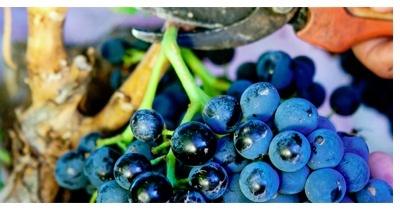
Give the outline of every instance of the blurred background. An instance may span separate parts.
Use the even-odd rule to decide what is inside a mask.
[[[287,53],[292,57],[303,55],[310,57],[314,61],[316,68],[316,72],[314,80],[321,83],[325,87],[326,93],[326,97],[323,104],[318,110],[321,116],[327,116],[331,113],[331,109],[329,105],[329,97],[335,88],[342,85],[350,84],[352,76],[344,71],[340,63],[340,55],[334,55],[307,43],[297,38],[291,26],[287,25],[282,28],[271,35],[256,42],[236,48],[233,60],[224,67],[216,65],[209,61],[204,61],[207,68],[217,75],[222,75],[226,71],[229,79],[235,79],[235,72],[239,65],[245,62],[256,62],[259,56],[263,53],[269,50],[281,50]],[[118,12],[111,8],[80,8],[70,7],[68,11],[65,23],[64,37],[66,45],[74,45],[97,46],[102,39],[117,27],[126,27],[157,28],[163,21],[137,11],[134,15]],[[332,120],[338,131],[350,132],[354,129],[358,130],[358,134],[364,137],[371,151],[383,151],[392,155],[393,153],[393,147],[392,126],[388,118],[380,113],[375,109],[362,104],[355,114],[345,117],[337,115],[332,115],[330,119]],[[11,8],[12,20],[12,42],[16,42],[25,41],[28,33],[27,14],[26,8]],[[3,84],[7,80],[6,71],[11,70],[6,68],[3,58],[3,52],[0,52],[0,87],[4,88]],[[3,48],[4,14],[4,8],[0,8],[0,48]],[[0,98],[0,107],[8,98]]]

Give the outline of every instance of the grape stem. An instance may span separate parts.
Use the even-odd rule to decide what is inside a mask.
[[[150,161],[151,165],[156,165],[161,161],[166,159],[166,155],[161,155],[163,156],[160,156],[156,158],[155,158]]]
[[[95,203],[97,197],[98,191],[96,190],[92,195],[90,199],[89,203]]]
[[[182,48],[181,51],[183,58],[186,62],[192,71],[202,80],[205,92],[211,95],[219,95],[221,90],[222,91],[227,91],[230,86],[230,83],[224,80],[219,79],[209,72],[198,57],[189,49],[185,48]]]
[[[153,155],[155,155],[159,154],[159,152],[165,149],[170,146],[171,142],[170,144],[170,141],[166,141],[161,144],[157,146],[151,148],[151,151]]]
[[[182,57],[180,49],[176,41],[178,32],[177,28],[171,24],[166,30],[163,36],[163,39],[161,43],[162,50],[165,54],[172,65],[188,96],[191,103],[195,102],[199,102],[204,105],[211,98],[207,95],[202,93],[204,91],[199,88],[194,78],[187,67]]]

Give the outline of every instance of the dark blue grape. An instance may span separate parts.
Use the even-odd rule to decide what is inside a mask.
[[[228,63],[232,61],[235,55],[235,49],[233,48],[226,48],[228,49],[213,50],[209,50],[205,51],[205,55],[213,64],[218,65],[223,65]]]
[[[236,72],[236,81],[241,80],[247,80],[253,83],[259,82],[258,81],[257,68],[257,64],[254,62],[245,62],[241,64],[240,64],[237,69]]]
[[[368,162],[369,157],[370,153],[369,148],[367,144],[364,139],[359,136],[354,135],[346,133],[347,132],[337,132],[337,133],[340,137],[343,143],[344,147],[344,152],[347,152],[354,153],[360,156],[367,162]]]
[[[101,147],[91,153],[85,161],[84,172],[85,175],[92,185],[98,189],[101,185],[110,180],[114,180],[114,176],[113,172],[114,166],[116,162],[121,155],[120,153],[113,149],[109,147]]]
[[[290,66],[291,62],[291,57],[287,53],[277,50],[279,51],[268,51],[264,53],[258,58],[257,65],[257,74],[260,81],[268,82],[275,86],[276,89],[279,90],[283,89],[289,86],[293,79],[293,72]]]
[[[243,93],[240,100],[241,110],[242,108],[243,117],[247,119],[247,120],[254,119],[260,120],[264,122],[268,122],[273,116],[277,108],[280,103],[280,97],[277,89],[271,84],[267,82],[258,82],[260,83],[255,83],[247,88]]]
[[[341,201],[338,203],[354,203],[354,201],[349,197],[345,195]]]
[[[353,114],[357,111],[361,104],[361,101],[359,93],[358,93],[350,86],[341,86],[336,88],[333,92],[330,97],[330,101],[329,102],[331,107],[335,112],[337,114],[343,116],[349,116]]]
[[[370,178],[370,170],[368,164],[363,158],[356,154],[352,153],[345,153],[341,161],[335,168],[335,170],[336,170],[342,174],[346,182],[347,190],[347,192],[351,193],[356,192],[362,189],[368,182]]]
[[[118,184],[123,188],[127,190],[129,190],[129,188],[133,181],[138,175],[147,171],[151,171],[152,170],[152,166],[150,162],[145,156],[138,153],[127,153],[123,155],[115,162],[114,169],[113,168],[114,177]]]
[[[371,178],[365,187],[359,191],[355,193],[356,199],[358,203],[393,203],[393,189],[386,181],[379,179],[375,178]]]
[[[201,166],[197,166],[192,168],[189,174],[189,185],[200,192],[206,200],[214,200],[220,197],[224,194],[228,187],[229,181],[228,175],[224,168],[215,162],[209,162]]]
[[[96,202],[97,203],[129,203],[130,194],[129,190],[127,190],[123,188],[114,180],[110,180],[101,185],[97,193]]]
[[[228,95],[232,96],[238,100],[240,102],[241,97],[244,91],[253,84],[251,81],[247,80],[237,80],[233,82],[232,82],[226,93]]]
[[[313,78],[315,74],[315,65],[313,61],[310,57],[302,55],[300,56],[294,57],[292,60],[291,67],[294,73],[294,81],[296,89],[301,91],[305,90],[311,86],[313,82]]]
[[[249,162],[249,160],[244,158],[237,152],[235,147],[234,144],[232,135],[226,135],[217,140],[217,150],[215,155],[214,156],[214,161],[221,165],[229,174],[233,173],[237,173],[241,171]]]
[[[273,198],[265,202],[268,203],[298,203],[300,202],[300,198],[299,195],[295,194],[289,194],[291,195],[285,194],[277,193]]]
[[[286,194],[290,195],[299,193],[303,191],[304,189],[305,183],[311,171],[307,165],[305,165],[305,166],[296,171],[291,172],[287,172],[281,171],[280,174],[279,172],[281,185],[280,186],[278,192],[282,194]]]
[[[55,179],[60,186],[67,189],[72,190],[82,189],[86,187],[89,183],[84,174],[83,170],[85,163],[85,159],[84,154],[76,150],[70,150],[64,154],[57,160],[54,173]]]
[[[238,101],[233,97],[228,95],[220,95],[210,99],[206,104],[203,109],[202,114],[204,122],[212,129],[214,133],[219,134],[224,134],[229,133],[235,130],[240,123],[242,119],[242,113],[240,105]]]
[[[79,141],[77,150],[82,153],[89,153],[93,152],[96,148],[96,144],[98,139],[102,138],[102,134],[100,132],[94,131],[92,132],[90,132],[83,136],[81,138]]]
[[[313,82],[307,89],[300,91],[297,93],[297,97],[302,98],[303,98],[309,101],[317,108],[321,107],[321,106],[325,100],[326,96],[326,91],[322,84],[315,82]]]
[[[194,121],[190,121],[182,124],[173,132],[171,139],[171,148],[173,153],[177,159],[186,165],[194,166],[201,165],[207,162],[212,159],[216,152],[217,146],[217,137],[209,127],[205,124],[198,122]]]
[[[308,163],[307,164],[310,168],[314,170],[329,167],[333,167],[337,166],[340,162],[344,154],[344,148],[343,143],[337,133],[328,129],[317,129],[307,136],[308,141],[309,140],[312,152]]]
[[[253,160],[259,158],[263,155],[267,153],[269,146],[273,136],[273,134],[269,126],[265,123],[259,120],[248,120],[239,125],[239,127],[234,131],[233,136],[234,146],[240,155],[247,159]]]
[[[341,201],[345,195],[346,191],[346,183],[342,175],[337,171],[331,168],[321,168],[323,169],[318,169],[310,173],[305,184],[305,193],[309,201],[313,203],[337,203]]]
[[[269,157],[273,165],[277,168],[282,171],[289,172],[293,172],[298,170],[305,166],[309,160],[311,153],[311,149],[310,144],[308,140],[304,135],[299,132],[291,130],[286,130],[275,135],[270,142],[268,151]]]
[[[139,140],[135,138],[127,147],[124,153],[124,154],[129,153],[138,153],[145,156],[148,160],[152,160],[154,157],[151,150],[153,146],[154,147],[158,145],[157,144],[156,142],[144,142]]]
[[[320,115],[318,119],[318,125],[316,129],[318,129],[323,128],[331,130],[335,132],[336,132],[336,128],[332,121],[329,119],[325,117]]]
[[[278,174],[268,163],[260,161],[256,161],[249,164],[241,171],[239,181],[239,185],[241,190],[245,197],[254,202],[265,202],[272,199],[277,192],[279,188],[280,182]]]
[[[165,176],[157,172],[149,171],[141,174],[135,178],[130,188],[131,198],[130,203],[166,203],[170,199],[173,194],[173,189],[171,184]]]
[[[122,59],[125,53],[125,50],[127,46],[127,42],[125,40],[118,38],[111,38],[113,39],[108,39],[103,43],[102,44],[100,50],[102,57],[112,64],[114,65],[122,63]]]
[[[180,190],[174,193],[173,197],[169,200],[169,203],[206,203],[206,201],[200,192],[197,191],[192,189],[188,189],[190,190]]]
[[[140,109],[135,112],[130,119],[130,127],[134,137],[145,142],[149,142],[156,141],[161,135],[165,125],[163,117],[157,112],[153,110],[144,109]]]
[[[303,135],[307,135],[313,131],[318,125],[318,119],[319,117],[317,109],[312,103],[307,100],[300,98],[293,98],[286,100],[280,104],[276,110],[275,115],[274,122],[277,128],[280,132],[287,130],[292,130],[297,131],[303,134]]]
[[[226,203],[252,203],[252,201],[251,201],[246,197],[244,195],[240,189],[239,181],[240,175],[240,173],[237,173],[233,174],[229,177],[230,179],[228,187],[224,194],[222,196],[223,202]]]

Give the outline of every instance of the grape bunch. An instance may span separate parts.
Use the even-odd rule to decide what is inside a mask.
[[[393,202],[393,189],[386,181],[371,177],[370,169],[368,165],[369,149],[365,141],[355,134],[338,131],[328,117],[320,116],[318,109],[325,99],[325,91],[321,85],[313,80],[315,69],[312,59],[306,56],[292,58],[282,51],[268,51],[261,55],[257,63],[245,63],[238,68],[236,81],[220,80],[204,72],[199,75],[201,59],[188,49],[182,49],[182,55],[193,71],[189,72],[174,63],[157,85],[157,91],[152,93],[152,106],[142,106],[131,116],[128,127],[118,136],[109,138],[104,136],[99,132],[91,132],[81,138],[78,148],[63,155],[57,161],[54,174],[57,182],[63,188],[74,191],[83,190],[91,197],[90,202],[103,203],[280,203],[287,202],[296,203]],[[339,114],[347,114],[355,109],[353,103],[348,103],[340,93],[338,97],[331,97],[331,107]],[[221,56],[217,63],[223,65],[231,60],[234,51],[230,50],[228,56]],[[190,78],[197,75],[204,81],[199,88]],[[216,56],[213,52],[202,56]]]

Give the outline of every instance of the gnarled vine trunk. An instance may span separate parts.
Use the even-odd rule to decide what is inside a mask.
[[[79,104],[85,97],[91,73],[95,69],[96,54],[93,48],[89,48],[85,54],[72,57],[66,52],[63,40],[63,27],[67,12],[67,8],[28,8],[28,18],[29,30],[26,55],[26,67],[29,75],[25,81],[30,91],[30,105],[26,108],[18,107],[15,111],[16,120],[13,124],[12,128],[5,132],[11,143],[12,165],[3,188],[0,192],[0,202],[55,202],[56,197],[61,190],[54,178],[54,167],[58,158],[67,151],[76,148],[79,138],[91,131],[109,132],[120,128],[125,125],[132,114],[139,106],[142,100],[156,56],[160,51],[160,45],[156,44],[152,45],[144,58],[125,82],[111,97],[105,107],[96,116],[84,116],[78,109]],[[165,63],[165,71],[170,63]]]

